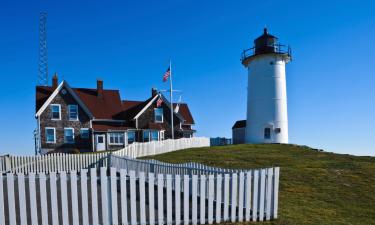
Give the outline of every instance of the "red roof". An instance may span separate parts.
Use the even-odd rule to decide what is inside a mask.
[[[118,90],[103,90],[103,95],[98,97],[96,89],[76,88],[72,88],[73,90],[87,107],[96,119],[118,119],[119,115],[122,111],[121,99]],[[44,103],[53,92],[52,87],[38,86],[36,88],[36,112],[41,108]]]
[[[93,115],[95,119],[105,119],[126,120],[130,120],[134,118],[152,99],[152,97],[144,101],[139,101],[125,100],[121,101],[119,90],[109,90],[103,89],[103,96],[98,96],[97,89],[79,88],[71,88],[78,96]],[[36,86],[36,112],[40,109],[52,93],[55,90],[51,87],[41,86]],[[186,124],[195,124],[194,120],[187,104],[184,103],[180,105],[178,113],[184,118]],[[177,106],[174,104],[174,108]]]

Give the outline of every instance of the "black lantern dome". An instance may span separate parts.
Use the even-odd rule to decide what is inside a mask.
[[[289,46],[283,45],[278,43],[278,38],[268,33],[268,32],[267,28],[264,28],[264,30],[263,34],[254,40],[254,47],[251,48],[243,51],[242,55],[241,60],[244,65],[247,64],[248,60],[249,59],[257,55],[274,53],[277,54],[281,54],[287,56],[290,60],[291,56],[291,50]]]
[[[254,40],[255,48],[255,54],[272,53],[274,53],[276,44],[277,44],[278,38],[274,36],[269,34],[267,28],[264,28],[264,32],[261,36]]]

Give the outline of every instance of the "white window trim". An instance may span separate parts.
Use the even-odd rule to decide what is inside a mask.
[[[119,132],[108,132],[107,135],[108,145],[117,145],[118,146],[125,145],[125,134],[124,136],[124,143],[111,143],[110,140],[110,134],[112,133],[116,133],[123,134],[125,133]]]
[[[68,115],[69,121],[78,121],[79,119],[79,109],[77,104],[72,104],[68,105]],[[75,119],[71,119],[70,116],[70,110],[71,106],[75,106],[77,110],[77,118]]]
[[[46,143],[50,143],[55,144],[56,142],[56,129],[53,127],[45,127],[45,139]],[[54,141],[53,142],[49,141],[47,141],[47,129],[53,129],[54,131]]]
[[[80,131],[80,135],[81,139],[90,139],[90,133],[89,133],[87,138],[82,138],[82,134],[81,131],[84,130],[88,131],[91,129],[87,128],[81,128]]]
[[[50,104],[51,116],[51,120],[61,120],[61,105],[59,104]],[[58,106],[59,108],[59,119],[53,118],[52,114],[53,116],[52,106]]]
[[[161,108],[156,108],[154,108],[154,122],[157,123],[163,123],[164,121],[164,112],[163,112],[164,110],[162,108],[161,107],[162,111],[163,110],[162,112],[162,119],[161,121],[157,121],[156,118],[156,110]]]
[[[64,143],[67,144],[74,144],[75,143],[75,139],[74,128],[70,127],[66,127],[65,129],[64,127]],[[66,142],[65,139],[65,130],[72,130],[73,142]]]

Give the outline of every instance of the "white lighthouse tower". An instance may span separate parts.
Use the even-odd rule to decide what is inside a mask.
[[[291,59],[291,51],[289,47],[278,43],[278,38],[269,34],[265,27],[263,34],[254,41],[255,46],[244,51],[241,59],[242,63],[248,70],[248,85],[247,108],[247,115],[245,135],[245,143],[288,143],[288,126],[287,103],[286,80],[285,66]]]

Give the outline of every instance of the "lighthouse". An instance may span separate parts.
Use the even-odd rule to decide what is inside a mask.
[[[288,46],[278,43],[278,38],[268,33],[267,27],[265,28],[263,34],[254,40],[254,47],[243,51],[241,59],[242,64],[247,68],[248,72],[247,116],[246,120],[245,135],[244,141],[247,143],[289,143],[288,132],[287,96],[286,85],[286,76],[285,67],[287,63],[291,61],[291,50]]]

